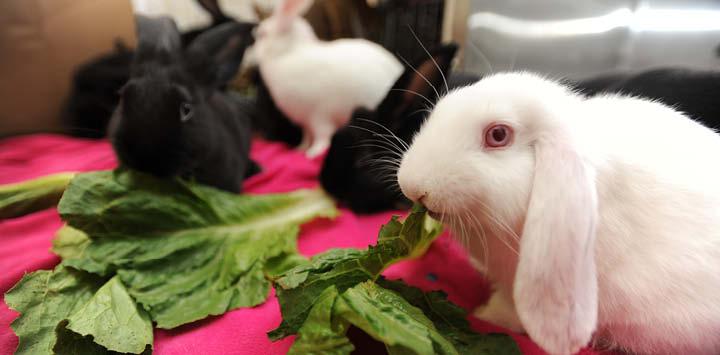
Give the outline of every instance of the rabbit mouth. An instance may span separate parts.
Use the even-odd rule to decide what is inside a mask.
[[[427,212],[429,216],[436,220],[441,221],[443,218],[443,214],[441,213],[439,213],[429,209],[427,209]]]

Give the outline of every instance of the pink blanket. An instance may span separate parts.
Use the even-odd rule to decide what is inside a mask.
[[[233,311],[169,331],[156,330],[154,349],[157,354],[285,354],[293,341],[290,337],[272,344],[265,334],[280,324],[281,318],[277,299],[272,294],[267,302],[257,307]],[[61,171],[82,171],[110,169],[116,166],[116,160],[107,142],[75,139],[53,135],[34,135],[0,141],[0,184],[15,182]],[[384,274],[391,279],[402,278],[410,284],[426,290],[440,289],[448,293],[450,300],[469,310],[485,302],[489,291],[487,283],[469,264],[462,251],[451,238],[444,234],[433,245],[421,260],[403,262],[388,269]],[[40,269],[50,269],[60,261],[49,250],[54,233],[62,224],[55,210],[47,210],[21,218],[0,222],[0,293],[5,294],[25,273]],[[252,157],[262,165],[263,171],[246,182],[245,191],[253,193],[282,192],[318,185],[317,177],[321,163],[320,159],[308,160],[302,155],[282,145],[258,140],[253,144]],[[299,239],[299,249],[305,255],[310,256],[332,247],[352,247],[363,248],[375,242],[379,227],[395,213],[391,212],[360,216],[343,209],[340,217],[334,220],[317,220],[304,226]],[[17,339],[9,325],[18,315],[3,302],[0,306],[0,354],[11,354],[17,345]],[[543,354],[542,350],[525,336],[513,334],[524,354]],[[471,318],[472,326],[479,331],[504,331],[497,327]],[[586,349],[582,354],[595,354]]]

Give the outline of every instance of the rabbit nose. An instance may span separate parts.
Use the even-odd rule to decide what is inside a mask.
[[[407,198],[414,202],[423,203],[423,199],[425,199],[427,195],[427,193],[426,193],[421,190],[409,189],[411,190],[405,190],[403,191]]]
[[[417,202],[423,205],[425,205],[425,204],[423,200],[424,199],[426,198],[427,194],[428,193],[424,193],[424,194],[420,196],[417,200]]]

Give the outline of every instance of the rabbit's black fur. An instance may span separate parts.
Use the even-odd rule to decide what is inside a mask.
[[[72,83],[71,92],[63,108],[62,119],[68,133],[76,137],[95,138],[102,138],[106,136],[107,123],[119,100],[118,90],[126,83],[130,75],[130,66],[134,53],[126,47],[122,42],[118,42],[114,51],[99,57],[79,67],[75,72]]]
[[[579,82],[575,85],[580,91],[589,96],[601,93],[622,93],[657,100],[665,104],[672,106],[685,113],[690,117],[712,128],[720,128],[720,72],[716,71],[673,68],[661,68],[635,73],[623,73],[606,75]]]
[[[253,108],[237,98],[220,90],[232,77],[240,64],[245,50],[252,42],[252,24],[230,22],[203,33],[183,50],[179,33],[173,21],[168,18],[150,19],[141,17],[138,24],[145,29],[141,33],[129,80],[121,90],[121,101],[110,123],[110,137],[120,162],[125,166],[164,177],[171,176],[193,177],[199,182],[237,193],[250,166],[248,157],[251,137],[250,112]]]
[[[97,57],[78,67],[73,76],[71,91],[65,102],[61,115],[68,134],[79,137],[92,138],[103,138],[107,136],[107,125],[119,100],[118,92],[129,79],[134,52],[121,43],[117,43],[115,51]],[[207,26],[191,30],[181,34],[181,41],[184,47],[191,43],[198,35],[233,20],[222,12],[217,0],[196,0],[212,18],[211,23]]]
[[[402,140],[409,142],[425,120],[430,103],[419,95],[425,96],[434,103],[438,98],[433,88],[437,89],[441,95],[446,90],[443,76],[448,77],[450,65],[457,49],[456,45],[447,45],[434,50],[429,58],[425,58],[413,65],[417,72],[411,68],[406,68],[405,72],[397,81],[376,110],[359,109],[355,111],[349,125],[341,129],[334,135],[320,174],[320,180],[324,189],[342,203],[358,213],[370,213],[382,210],[407,208],[411,204],[397,189],[397,184],[391,181],[395,168],[392,164],[378,161],[398,159],[396,154],[401,148],[401,144],[380,126],[385,127]]]

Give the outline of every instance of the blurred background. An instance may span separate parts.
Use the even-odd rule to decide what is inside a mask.
[[[578,80],[620,71],[636,71],[658,67],[676,66],[699,69],[715,69],[720,63],[718,44],[720,40],[720,2],[707,0],[400,0],[317,0],[306,15],[320,38],[363,37],[379,43],[403,58],[416,58],[424,52],[408,28],[412,29],[428,49],[445,42],[457,42],[461,47],[453,71],[481,75],[495,71],[527,69],[555,76]],[[134,14],[172,16],[182,31],[201,29],[219,20],[202,7],[203,0],[2,0],[0,7],[0,137],[32,132],[71,132],[63,115],[80,69],[109,55],[117,58],[135,45]],[[268,16],[279,0],[225,0],[219,2],[223,15],[237,20],[257,22]],[[252,82],[240,72],[235,87],[241,91],[252,92]],[[109,78],[123,78],[122,70],[104,73]],[[101,91],[104,83],[96,83]]]

